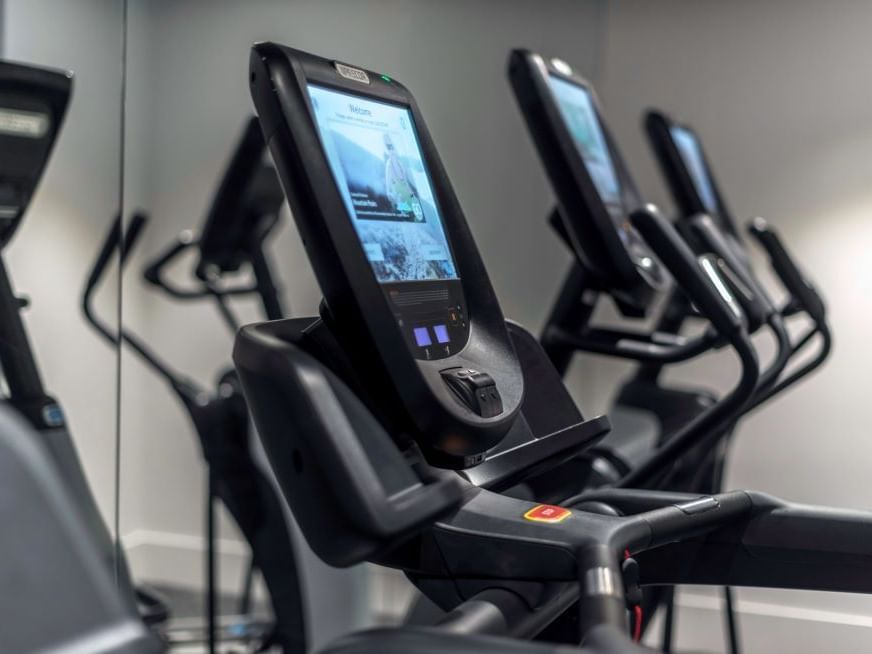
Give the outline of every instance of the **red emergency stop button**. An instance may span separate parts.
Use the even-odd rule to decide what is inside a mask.
[[[523,517],[527,520],[536,522],[555,523],[561,522],[571,515],[571,511],[565,508],[558,506],[541,504],[534,507],[525,513]]]

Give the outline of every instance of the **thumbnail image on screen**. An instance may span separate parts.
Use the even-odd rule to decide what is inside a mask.
[[[691,177],[697,193],[706,211],[716,216],[719,212],[717,200],[708,170],[706,166],[698,139],[694,133],[683,127],[674,126],[670,128],[670,133],[675,143],[683,161]]]
[[[612,205],[621,204],[620,188],[617,174],[611,158],[603,130],[596,112],[592,97],[587,89],[550,74],[550,85],[563,118],[572,136],[576,146],[597,189],[603,202]]]
[[[308,88],[322,143],[339,190],[367,257],[380,283],[440,279],[454,279],[458,277],[410,112],[407,108],[310,84]]]

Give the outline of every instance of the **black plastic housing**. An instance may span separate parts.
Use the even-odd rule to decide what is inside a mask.
[[[757,217],[748,224],[748,231],[766,251],[770,259],[771,265],[787,289],[816,323],[823,324],[826,320],[826,306],[823,299],[807,276],[802,272],[787,250],[779,236],[763,218]]]
[[[251,90],[262,128],[325,301],[324,317],[343,343],[356,368],[380,406],[392,407],[393,423],[386,426],[391,434],[409,433],[420,443],[429,461],[446,467],[465,468],[481,463],[487,450],[497,444],[511,427],[524,396],[523,376],[488,275],[415,100],[401,84],[390,78],[271,43],[254,45],[250,67]],[[310,83],[409,109],[459,276],[450,288],[465,303],[468,334],[461,349],[444,358],[429,361],[414,355],[395,315],[397,308],[375,277],[334,179],[318,133],[307,87]],[[481,418],[460,402],[441,377],[440,371],[453,367],[474,368],[492,376],[502,397],[503,412],[493,418]],[[355,70],[356,79],[341,75],[338,70]]]
[[[272,226],[284,201],[284,195],[273,167],[263,162],[266,148],[257,118],[252,116],[247,122],[241,137],[216,193],[199,240],[200,259],[196,269],[198,276],[205,278],[208,267],[215,267],[221,272],[236,271],[243,262],[249,260],[252,240],[260,240]]]
[[[669,222],[654,208],[650,206],[634,212],[631,217],[633,224],[643,235],[664,262],[675,277],[681,280],[681,288],[722,336],[729,338],[744,329],[744,316],[736,301],[723,285],[718,286],[717,272],[705,267],[706,261],[697,257]]]
[[[258,324],[243,328],[237,337],[233,356],[257,429],[280,486],[310,546],[328,565],[347,566],[373,558],[459,504],[461,497],[459,479],[453,474],[422,478],[412,469],[388,434],[346,385],[325,367],[289,341],[288,333],[297,334],[297,326],[311,318]]]
[[[739,253],[735,240],[731,240],[709,214],[698,214],[687,220],[687,228],[694,236],[694,241],[702,247],[702,251],[713,253],[725,262],[731,274],[736,276],[740,284],[747,288],[749,294],[739,294],[738,296],[749,319],[751,333],[761,325],[767,322],[776,311],[775,305],[766,291],[751,272],[747,265],[747,257]]]
[[[72,73],[4,61],[0,61],[0,172],[0,249],[9,242],[28,206],[44,170],[63,121],[72,90]]]
[[[0,544],[0,577],[4,589],[0,602],[5,624],[0,632],[0,652],[49,652],[76,651],[106,654],[157,654],[164,651],[163,642],[145,627],[113,577],[112,568],[102,557],[105,545],[94,537],[89,524],[90,516],[80,510],[65,477],[60,474],[55,460],[40,443],[40,438],[13,408],[0,404],[0,475],[3,479],[4,501],[0,502],[0,519],[12,528],[6,530]]]
[[[657,293],[665,287],[666,277],[656,258],[628,222],[629,214],[644,203],[602,117],[592,86],[563,62],[557,65],[534,53],[518,49],[511,52],[508,64],[508,75],[521,111],[556,194],[562,225],[568,242],[579,261],[596,277],[597,285],[613,294],[622,312],[629,315],[643,316]],[[590,94],[620,185],[622,208],[620,226],[601,198],[562,116],[549,84],[549,77],[557,78],[582,88]],[[625,240],[619,235],[619,230],[623,232]]]

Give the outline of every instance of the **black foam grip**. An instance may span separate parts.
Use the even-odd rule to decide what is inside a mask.
[[[767,252],[773,269],[779,277],[786,288],[815,322],[822,323],[825,319],[826,309],[821,297],[799,269],[795,262],[786,249],[777,233],[771,229],[767,222],[763,218],[757,217],[748,224],[748,231]]]
[[[721,335],[730,338],[742,328],[742,319],[721,295],[718,290],[700,268],[697,258],[669,221],[664,218],[656,208],[651,205],[646,206],[633,212],[630,217],[631,222],[669,271],[679,286],[702,314],[708,319]]]

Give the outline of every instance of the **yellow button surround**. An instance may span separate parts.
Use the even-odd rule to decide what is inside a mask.
[[[560,523],[569,517],[572,513],[570,510],[559,506],[543,504],[539,504],[526,512],[523,516],[524,519],[535,522],[552,523]]]

